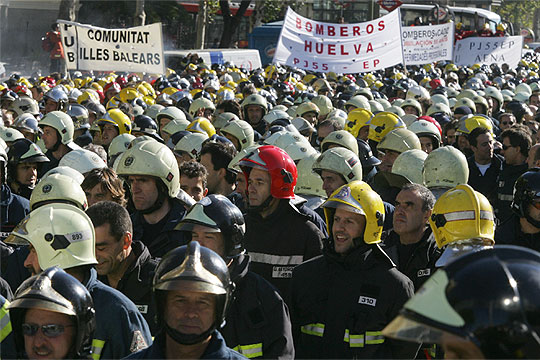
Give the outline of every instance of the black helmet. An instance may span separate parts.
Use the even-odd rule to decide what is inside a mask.
[[[358,152],[359,152],[358,156],[364,169],[379,165],[381,161],[373,155],[371,148],[368,143],[364,140],[360,139],[357,139],[358,147]]]
[[[66,113],[72,118],[74,125],[75,130],[88,129],[90,128],[89,119],[89,112],[87,108],[81,105],[77,104],[69,104]]]
[[[225,257],[230,259],[239,255],[243,250],[243,240],[245,229],[244,217],[238,207],[233,204],[228,198],[222,195],[212,194],[204,198],[191,207],[188,213],[177,226],[177,229],[183,231],[191,231],[195,225],[200,225],[214,229],[213,232],[218,232],[223,235],[225,243]]]
[[[167,253],[162,259],[157,267],[153,282],[153,291],[158,311],[157,319],[158,325],[164,329],[168,335],[178,343],[188,345],[199,343],[205,339],[216,329],[220,328],[225,321],[226,311],[232,295],[233,287],[225,261],[217,254],[211,250],[201,246],[197,241],[191,241],[188,245],[179,247]],[[164,318],[165,291],[188,290],[213,294],[217,297],[214,323],[205,331],[201,334],[185,334],[168,326]]]
[[[132,130],[132,134],[138,133],[142,133],[143,135],[147,135],[153,138],[158,141],[163,142],[163,139],[159,136],[158,132],[158,127],[155,121],[150,117],[146,115],[139,115],[134,118],[134,126]]]
[[[24,349],[24,339],[20,329],[24,319],[26,309],[37,308],[68,315],[75,318],[76,328],[76,335],[73,350],[79,358],[86,358],[90,356],[93,334],[96,326],[94,305],[90,293],[78,280],[58,267],[52,267],[24,281],[17,290],[13,300],[9,306],[10,315],[16,344],[21,353]]]
[[[518,123],[521,123],[525,114],[529,114],[532,115],[532,113],[528,106],[524,103],[519,101],[510,101],[506,106],[506,111],[509,112],[513,113]]]
[[[525,248],[513,246],[500,246],[464,255],[435,273],[413,297],[405,304],[401,314],[383,330],[383,335],[413,341],[429,343],[440,343],[449,334],[471,341],[481,350],[485,358],[537,358],[540,353],[540,282],[540,253]]]
[[[532,203],[535,198],[540,198],[540,168],[533,168],[521,175],[517,180],[514,186],[514,191],[513,200],[511,204],[511,209],[519,216],[524,218],[535,227],[540,227],[540,221],[534,219],[529,215],[528,206]]]
[[[25,138],[14,141],[11,145],[7,154],[8,161],[7,172],[7,178],[9,182],[17,181],[17,165],[20,163],[37,163],[39,164],[51,161],[45,156],[39,147],[35,143]],[[33,187],[27,189],[31,191]]]

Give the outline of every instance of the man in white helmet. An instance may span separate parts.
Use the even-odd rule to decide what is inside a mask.
[[[97,273],[93,266],[97,263],[95,255],[95,235],[94,228],[90,219],[83,211],[73,205],[57,203],[42,206],[32,212],[15,228],[6,242],[20,244],[25,244],[29,246],[29,253],[25,261],[25,265],[30,272],[35,275],[52,266],[58,266],[81,282],[89,291],[93,299],[96,311],[96,329],[92,343],[92,356],[93,360],[118,358],[122,358],[151,344],[151,336],[147,323],[132,301],[116,290],[97,280]]]
[[[53,111],[46,114],[44,118],[40,120],[39,125],[43,132],[42,139],[47,150],[45,154],[49,159],[50,161],[43,166],[41,170],[44,173],[53,168],[57,167],[61,158],[73,149],[79,149],[80,147],[73,142],[74,127],[72,117],[61,111]]]
[[[127,179],[131,192],[131,200],[136,211],[131,215],[133,224],[133,239],[143,242],[149,249],[152,256],[159,257],[163,256],[166,252],[184,244],[184,238],[182,233],[174,229],[177,223],[182,219],[190,205],[195,202],[180,188],[179,171],[174,154],[167,146],[154,140],[146,140],[137,144],[123,154],[116,172]]]

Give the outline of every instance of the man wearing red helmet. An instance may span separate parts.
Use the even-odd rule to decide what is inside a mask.
[[[294,189],[297,179],[297,171],[295,163],[286,152],[277,147],[268,145],[259,148],[248,154],[239,162],[248,184],[248,197],[249,207],[246,217],[245,247],[249,254],[252,261],[252,270],[262,276],[276,287],[284,298],[288,299],[288,290],[293,268],[304,261],[320,254],[323,235],[321,231],[311,222],[307,216],[300,213],[290,200],[294,198]]]

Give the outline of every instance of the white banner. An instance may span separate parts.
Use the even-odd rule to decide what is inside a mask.
[[[418,65],[430,63],[443,60],[452,60],[454,37],[454,23],[445,23],[445,24],[425,26],[418,26],[402,27],[403,54],[404,60],[406,65]]]
[[[273,62],[319,72],[355,73],[372,71],[387,68],[403,62],[400,15],[399,10],[394,11],[385,16],[368,22],[352,24],[341,24],[320,22],[302,17],[289,8],[285,17],[284,23],[276,49]]]
[[[63,20],[59,20],[66,63],[68,69],[106,71],[142,72],[160,74],[164,73],[165,68],[163,50],[161,23],[157,23],[149,25],[122,29],[107,29]]]
[[[501,65],[505,63],[512,68],[517,66],[521,58],[521,53],[523,45],[523,36],[512,36],[510,37],[472,37],[457,41],[455,46],[454,55],[454,63],[459,66],[463,65],[468,66],[476,64],[488,64],[497,63]]]

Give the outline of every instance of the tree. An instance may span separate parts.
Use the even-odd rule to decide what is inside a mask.
[[[503,19],[512,22],[514,25],[514,30],[518,32],[523,28],[532,28],[533,26],[534,15],[536,10],[540,8],[540,1],[509,0],[504,0],[500,7],[494,7],[494,11],[498,13]]]
[[[79,8],[80,8],[79,0],[61,0],[59,10],[58,19],[61,19],[71,21],[76,21]]]
[[[220,48],[229,48],[231,45],[233,35],[237,29],[240,22],[251,2],[251,0],[242,0],[240,4],[239,8],[234,16],[232,14],[230,9],[230,5],[228,0],[220,0],[219,3],[221,11],[223,17],[223,21],[224,25],[223,32],[220,43]]]

